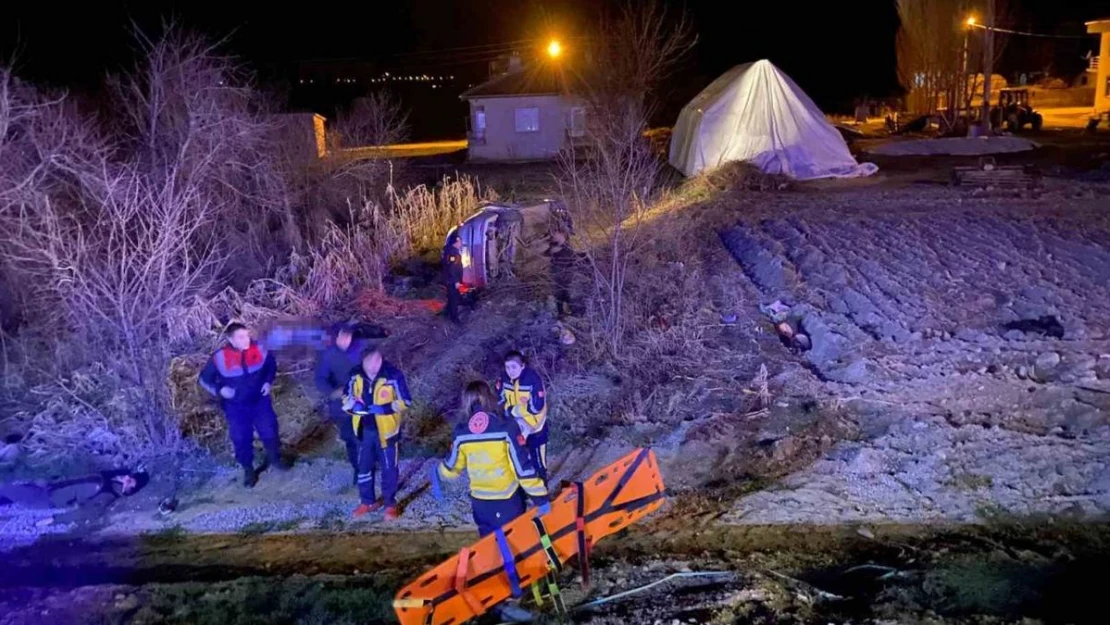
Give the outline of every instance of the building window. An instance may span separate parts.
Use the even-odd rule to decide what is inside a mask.
[[[584,107],[571,107],[568,112],[568,134],[572,137],[580,137],[585,136],[586,131],[585,122],[585,111]]]
[[[473,125],[473,134],[475,138],[484,138],[486,127],[486,114],[483,106],[475,106]]]
[[[514,109],[515,129],[517,133],[534,132],[539,132],[539,107],[528,107]]]

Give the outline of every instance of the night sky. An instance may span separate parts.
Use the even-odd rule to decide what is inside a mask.
[[[62,5],[49,1],[8,3],[0,17],[0,61],[15,64],[18,75],[40,82],[82,88],[94,87],[106,71],[131,62],[136,45],[128,30],[135,24],[147,32],[156,32],[165,19],[226,39],[226,49],[270,77],[294,76],[295,62],[312,59],[356,59],[372,61],[384,70],[458,74],[455,93],[486,76],[488,59],[522,41],[555,35],[573,44],[573,38],[595,15],[600,0],[365,0],[355,3],[289,3],[296,10],[279,10],[280,3],[107,1]],[[886,96],[898,92],[893,44],[898,23],[894,0],[859,0],[848,2],[816,2],[803,10],[796,1],[751,2],[688,0],[674,5],[688,7],[700,39],[687,67],[670,84],[669,100],[679,103],[721,72],[738,63],[767,57],[789,74],[824,108],[844,108],[858,95]],[[1020,26],[1044,32],[1083,33],[1082,21],[1110,15],[1110,0],[1020,0]]]

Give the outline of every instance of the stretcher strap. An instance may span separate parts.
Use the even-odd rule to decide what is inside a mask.
[[[434,604],[431,600],[425,599],[395,599],[393,602],[393,608],[408,609],[427,608],[427,613],[424,620],[425,625],[432,625],[434,618],[434,613],[435,609]]]
[[[479,615],[485,612],[484,607],[466,591],[467,581],[467,571],[470,555],[470,549],[465,547],[460,550],[454,583],[456,592],[461,596],[475,615]]]
[[[609,512],[613,507],[613,502],[630,480],[637,470],[644,459],[648,457],[649,449],[643,448],[622,475],[614,489],[595,513],[595,514]]]
[[[520,585],[520,581],[515,562],[515,557],[507,541],[507,539],[502,528],[496,528],[495,533],[496,540],[503,562],[503,566],[509,581],[512,597],[516,598],[521,596],[522,592]]]
[[[562,564],[554,547],[551,538],[539,516],[535,516],[532,520],[539,534],[541,545],[548,559],[549,568],[558,571],[562,571]]]
[[[574,486],[577,492],[576,513],[575,523],[576,528],[579,566],[581,571],[582,587],[584,591],[589,590],[590,580],[589,555],[590,547],[590,541],[586,533],[585,504],[585,490],[582,482],[576,482]]]
[[[533,583],[531,587],[533,598],[537,606],[543,606],[543,598],[541,590],[539,583]]]
[[[559,616],[565,616],[567,612],[557,581],[556,573],[552,570],[547,576],[545,580],[553,603]]]
[[[624,474],[614,489],[599,508],[587,515],[586,521],[590,522],[613,512],[628,512],[640,509],[664,498],[664,493],[660,491],[616,505],[613,503],[630,480],[632,475],[649,455],[649,449],[643,449],[626,469]],[[528,558],[538,549],[543,548],[553,564],[557,563],[561,571],[561,564],[552,545],[553,540],[538,517],[532,517],[540,533],[541,544],[527,549],[517,555],[522,559]],[[456,579],[456,587],[431,600],[434,606],[449,599],[453,593],[462,594],[473,608],[474,601],[459,590],[459,585]],[[573,524],[559,528],[556,532],[555,540],[562,537],[575,530]],[[478,575],[473,583],[479,583],[500,572],[500,568]],[[483,612],[480,610],[471,610],[478,614]],[[465,578],[462,585],[465,587]],[[463,550],[469,555],[468,550]]]

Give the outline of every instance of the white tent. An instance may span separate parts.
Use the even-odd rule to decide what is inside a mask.
[[[673,130],[669,158],[671,164],[689,177],[729,161],[747,161],[766,173],[781,174],[797,179],[868,176],[878,170],[872,163],[858,164],[852,156],[843,138],[806,94],[786,75],[766,59],[732,68],[708,86],[683,108]]]

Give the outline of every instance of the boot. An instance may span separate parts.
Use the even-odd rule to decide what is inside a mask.
[[[287,471],[291,468],[289,463],[278,453],[271,453],[269,456],[269,465],[279,472],[283,472]]]
[[[245,488],[252,488],[257,484],[258,476],[257,471],[251,466],[243,466],[243,476],[242,483]]]

